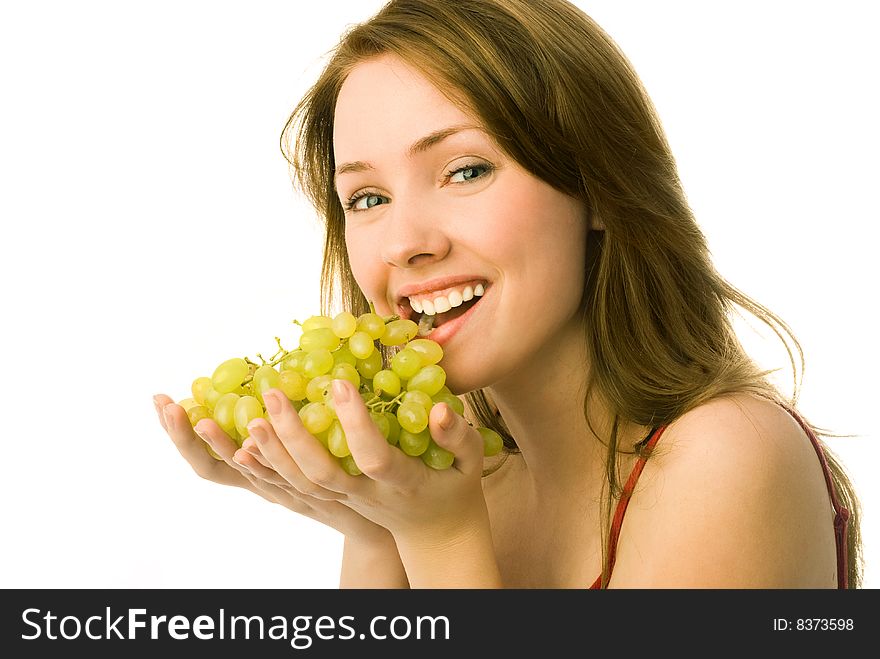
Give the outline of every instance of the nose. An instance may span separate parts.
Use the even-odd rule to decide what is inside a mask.
[[[430,209],[424,203],[410,202],[399,196],[392,203],[384,218],[381,253],[383,263],[401,268],[412,268],[443,260],[450,250],[451,243],[444,227],[448,225],[436,209]]]

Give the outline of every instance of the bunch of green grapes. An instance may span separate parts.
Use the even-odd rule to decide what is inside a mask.
[[[234,357],[219,364],[210,376],[196,377],[191,386],[191,398],[180,401],[192,425],[205,418],[211,418],[240,446],[248,435],[247,424],[256,417],[269,417],[261,394],[271,388],[282,390],[297,411],[306,430],[321,442],[349,474],[357,475],[361,473],[350,453],[345,432],[335,413],[331,384],[334,379],[346,379],[357,387],[373,421],[387,441],[410,456],[419,456],[427,466],[437,469],[450,468],[455,456],[435,443],[428,429],[429,412],[436,403],[445,402],[458,414],[463,415],[464,403],[445,385],[446,373],[439,363],[443,356],[442,347],[434,341],[419,336],[419,327],[414,321],[392,316],[386,319],[376,313],[372,310],[357,316],[345,310],[334,317],[315,315],[302,322],[294,321],[302,330],[297,349],[285,350],[276,336],[278,351],[268,361],[258,354],[259,364],[246,357]],[[501,436],[491,428],[477,427],[484,440],[484,456],[496,455],[502,448]],[[388,362],[379,345],[391,347],[392,358]],[[222,458],[206,445],[206,449],[217,459]]]

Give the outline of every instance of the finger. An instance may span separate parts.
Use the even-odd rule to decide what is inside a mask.
[[[195,433],[218,455],[232,468],[237,469],[237,466],[232,459],[235,452],[239,447],[237,443],[212,419],[208,418],[199,421],[194,428]]]
[[[171,398],[163,394],[158,394],[152,397],[159,422],[167,433],[168,429],[165,422],[164,407],[169,404],[174,402]]]
[[[253,486],[254,492],[268,501],[281,505],[293,511],[310,517],[315,518],[314,507],[290,486],[282,487],[270,483],[258,478],[254,477]]]
[[[296,411],[284,394],[270,389],[262,393],[270,413],[271,423],[261,418],[253,419],[248,426],[249,434],[256,442],[262,455],[270,467],[302,494],[325,500],[338,500],[345,497],[344,490],[338,489],[339,476],[347,476],[329,452],[305,429]]]
[[[469,425],[465,419],[457,413],[446,403],[438,403],[432,407],[429,417],[430,434],[438,445],[454,454],[453,468],[457,469],[464,474],[481,473],[483,468],[483,438],[477,430]]]
[[[243,442],[241,448],[247,452],[260,464],[264,467],[271,469],[271,467],[268,462],[259,450],[259,447],[256,442],[252,437],[248,436]]]
[[[342,379],[335,379],[332,386],[334,404],[337,416],[344,430],[348,445],[355,462],[363,473],[373,480],[381,480],[396,485],[405,486],[413,477],[412,460],[401,451],[391,446],[383,436],[370,416],[369,411],[352,383]]]
[[[242,448],[234,452],[233,461],[251,474],[255,478],[259,480],[286,490],[292,488],[291,484],[284,479],[275,471],[263,465],[249,452]]]
[[[247,487],[249,483],[245,477],[236,469],[222,461],[216,459],[207,452],[204,441],[196,435],[183,408],[166,396],[158,395],[155,401],[157,406],[161,405],[161,414],[162,424],[178,451],[200,477],[222,484],[233,485],[240,487]]]

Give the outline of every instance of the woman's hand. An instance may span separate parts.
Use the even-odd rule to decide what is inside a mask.
[[[310,493],[298,490],[276,472],[261,455],[252,437],[247,438],[241,448],[211,419],[202,419],[193,430],[184,409],[167,396],[159,394],[153,399],[160,422],[182,456],[200,477],[220,484],[241,487],[263,498],[336,529],[346,537],[341,587],[403,587],[408,586],[393,538],[388,531],[336,501],[336,496],[324,496],[314,487]],[[362,574],[368,560],[374,569],[370,575]],[[206,449],[207,443],[222,460],[211,456]]]
[[[388,443],[372,420],[363,401],[352,384],[344,380],[334,380],[333,387],[335,409],[354,459],[363,474],[355,477],[346,473],[332,454],[304,428],[298,414],[282,392],[273,388],[262,393],[272,422],[256,418],[248,427],[269,467],[297,490],[317,499],[337,502],[392,532],[412,586],[498,586],[500,581],[489,527],[488,514],[482,490],[483,442],[481,435],[446,404],[435,405],[430,414],[429,429],[436,443],[455,454],[453,465],[447,470],[436,470]]]

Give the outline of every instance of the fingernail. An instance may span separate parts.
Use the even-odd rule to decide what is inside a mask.
[[[263,444],[266,442],[267,436],[263,429],[255,424],[252,426],[248,425],[249,436],[254,438],[255,441],[259,444]]]
[[[160,403],[158,396],[153,396],[153,398],[154,406],[157,412],[161,412],[161,408]]]
[[[333,396],[336,403],[342,402],[343,403],[349,401],[349,390],[344,381],[340,379],[335,379],[332,384]]]
[[[444,408],[438,423],[443,430],[447,430],[451,428],[454,422],[454,418],[452,409],[444,403]]]
[[[272,415],[278,414],[280,411],[280,403],[274,394],[270,392],[265,392],[263,395],[263,400],[269,413]]]
[[[210,444],[210,439],[207,435],[204,430],[199,429],[198,424],[194,428],[194,430],[198,436],[204,440],[209,442]]]

